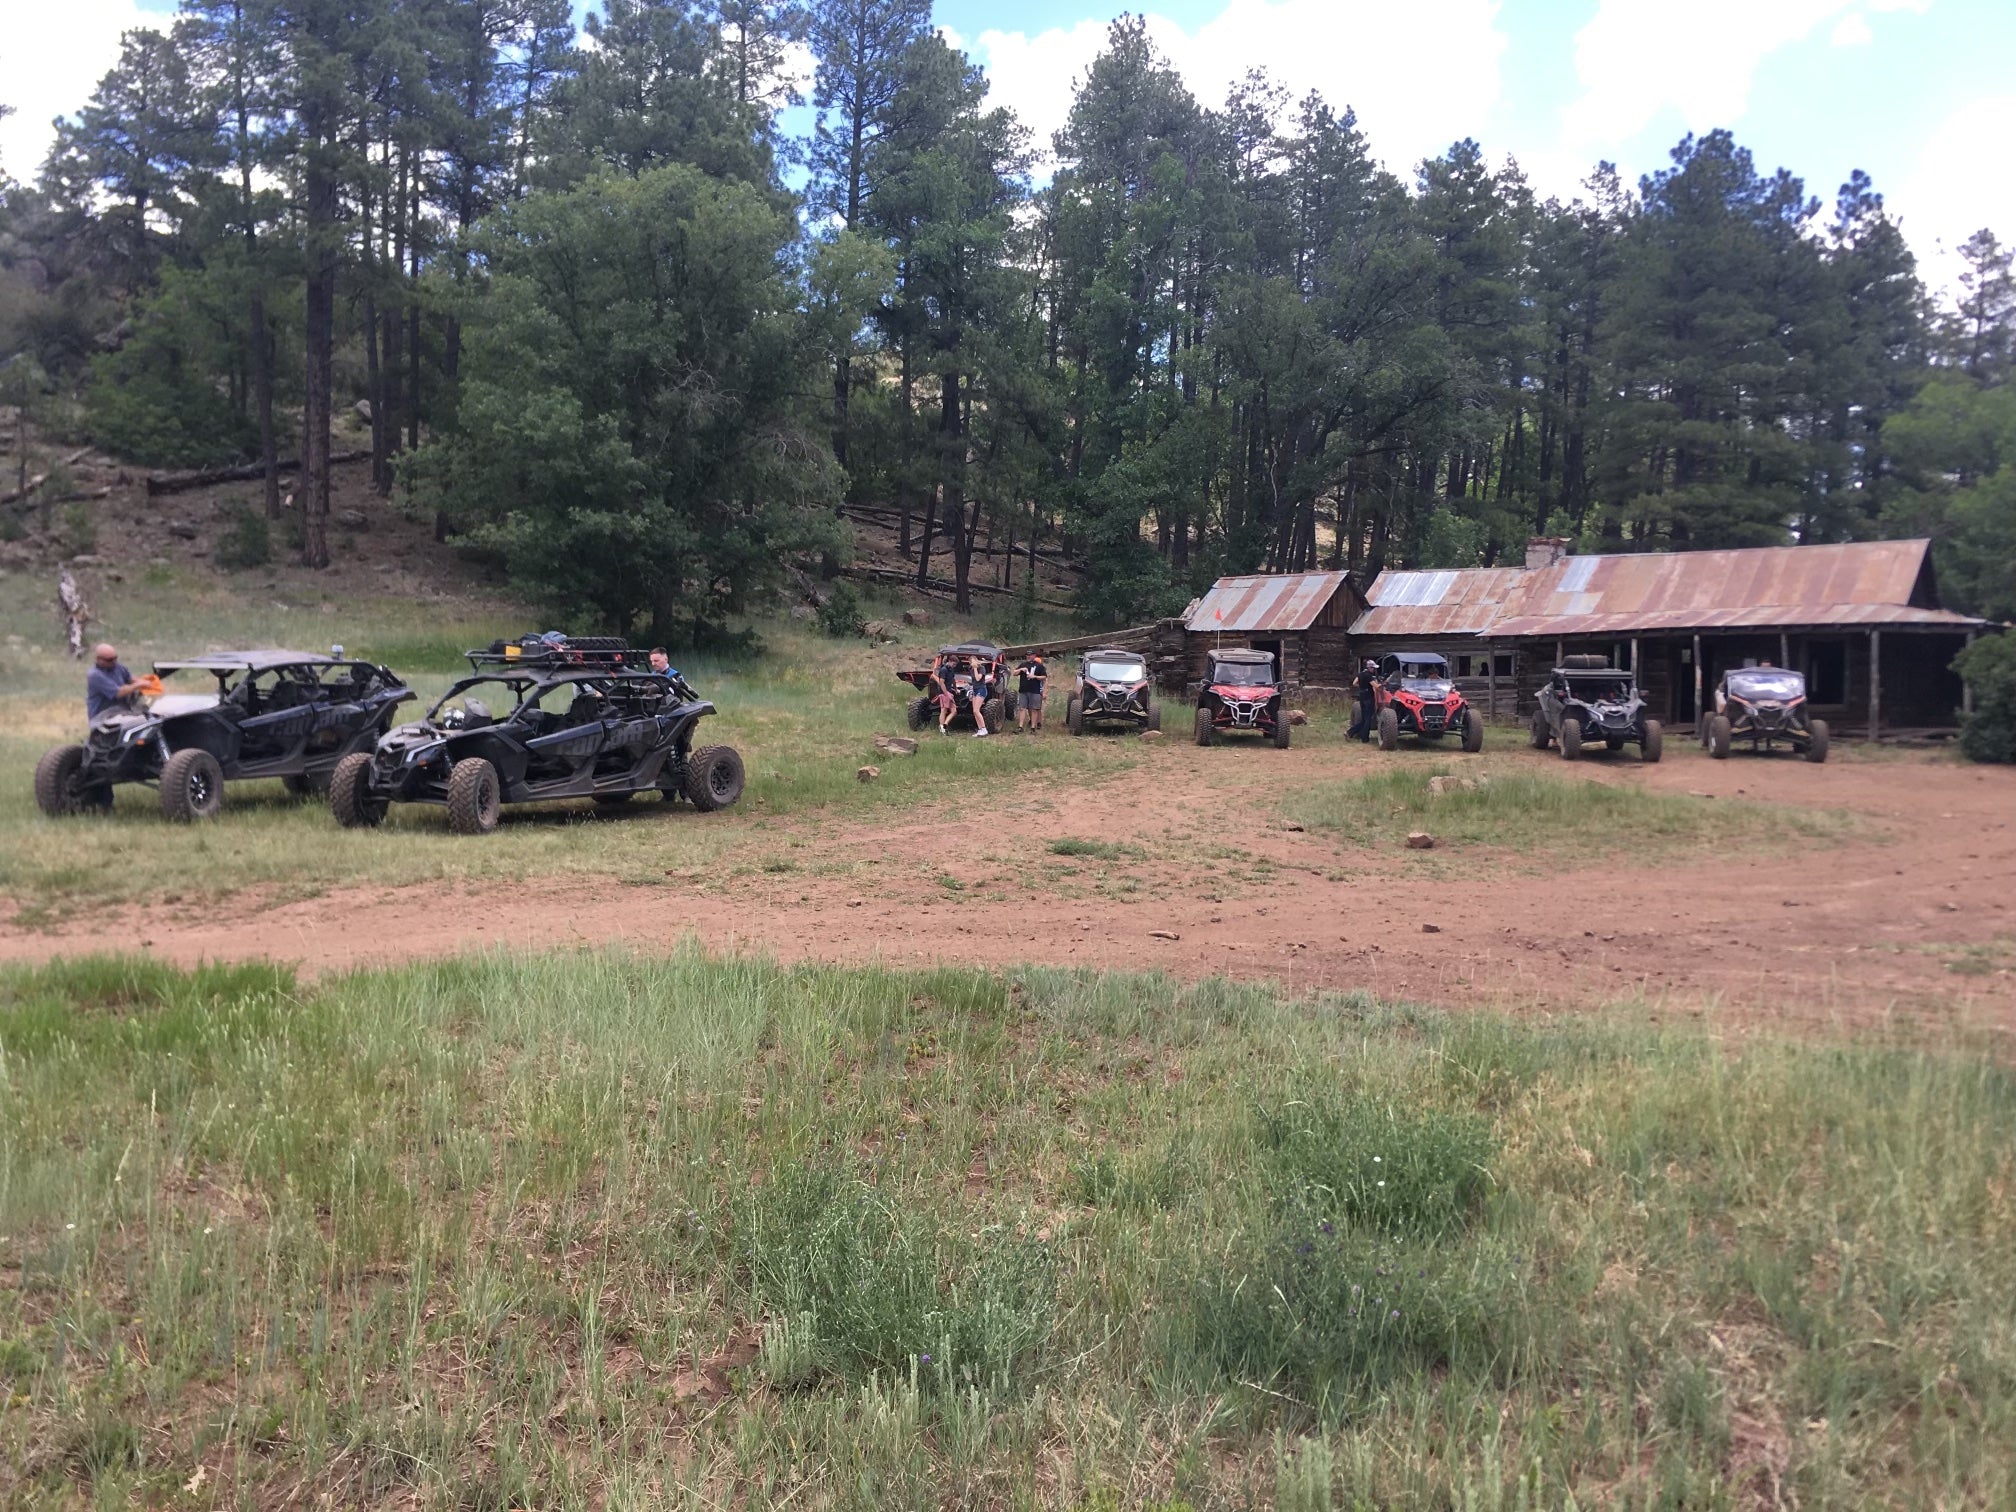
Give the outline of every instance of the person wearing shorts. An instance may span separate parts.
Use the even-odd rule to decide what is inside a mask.
[[[972,680],[966,691],[976,725],[975,738],[986,738],[990,733],[985,718],[985,703],[992,694],[992,685],[976,657],[972,663]]]
[[[1041,730],[1047,681],[1047,670],[1040,655],[1032,654],[1015,668],[1018,681],[1016,704],[1016,721],[1018,728],[1029,728],[1032,732]]]
[[[933,702],[938,714],[938,722],[941,735],[949,733],[949,723],[957,708],[958,696],[957,690],[958,668],[957,658],[947,656],[940,658],[932,673]]]

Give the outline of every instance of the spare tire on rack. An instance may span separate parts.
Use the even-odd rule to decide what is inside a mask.
[[[1595,670],[1606,669],[1611,666],[1610,658],[1601,655],[1589,654],[1572,654],[1563,657],[1561,665],[1565,670]]]

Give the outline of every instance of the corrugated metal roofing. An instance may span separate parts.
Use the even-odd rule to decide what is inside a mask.
[[[1982,622],[1914,602],[1930,542],[1914,540],[1674,553],[1570,557],[1539,569],[1504,568],[1382,574],[1367,596],[1372,607],[1351,629],[1355,636],[1466,634],[1514,637],[1779,627],[1916,625],[1962,628]]]
[[[1351,634],[1385,636],[1484,633],[1507,611],[1508,602],[1529,585],[1530,574],[1522,568],[1505,567],[1476,569],[1383,572],[1374,582],[1367,598],[1372,607],[1352,626]]]
[[[1348,575],[1340,572],[1221,577],[1185,616],[1186,629],[1205,631],[1252,632],[1303,631],[1312,627],[1336,593],[1348,586]]]

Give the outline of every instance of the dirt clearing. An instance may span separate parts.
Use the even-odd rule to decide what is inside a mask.
[[[194,915],[188,905],[116,909],[38,931],[0,922],[0,959],[22,961],[129,947],[180,963],[274,956],[322,972],[486,948],[615,943],[667,949],[691,934],[711,950],[763,952],[784,960],[1064,964],[1254,978],[1438,1004],[1584,1009],[1640,998],[1681,1011],[1733,1010],[1742,1020],[1850,1021],[1958,1015],[2016,1028],[2016,773],[1897,752],[1815,766],[1787,758],[1711,761],[1689,746],[1648,769],[1626,755],[1573,767],[1509,746],[1501,731],[1484,766],[1430,752],[1155,748],[1131,771],[1081,786],[1003,794],[980,812],[964,801],[890,820],[721,818],[742,826],[733,867],[669,872],[655,884],[529,878],[507,888],[349,888],[290,903],[241,892]],[[1512,771],[1628,785],[1711,803],[1749,801],[1858,816],[1845,839],[1754,832],[1726,850],[1645,856],[1628,833],[1511,849],[1464,845],[1417,852],[1289,826],[1281,794],[1410,760],[1452,771]]]

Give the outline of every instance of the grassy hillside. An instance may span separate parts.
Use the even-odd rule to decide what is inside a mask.
[[[176,971],[110,958],[0,976],[0,1496],[9,1505],[239,1505],[1055,1507],[2007,1506],[2016,1489],[2016,1181],[2007,1144],[2016,1082],[1976,1044],[1730,1042],[1621,1013],[1608,1023],[1454,1019],[1356,997],[1288,998],[1262,987],[1075,974],[792,970],[694,955],[485,957],[300,985],[277,967]]]

